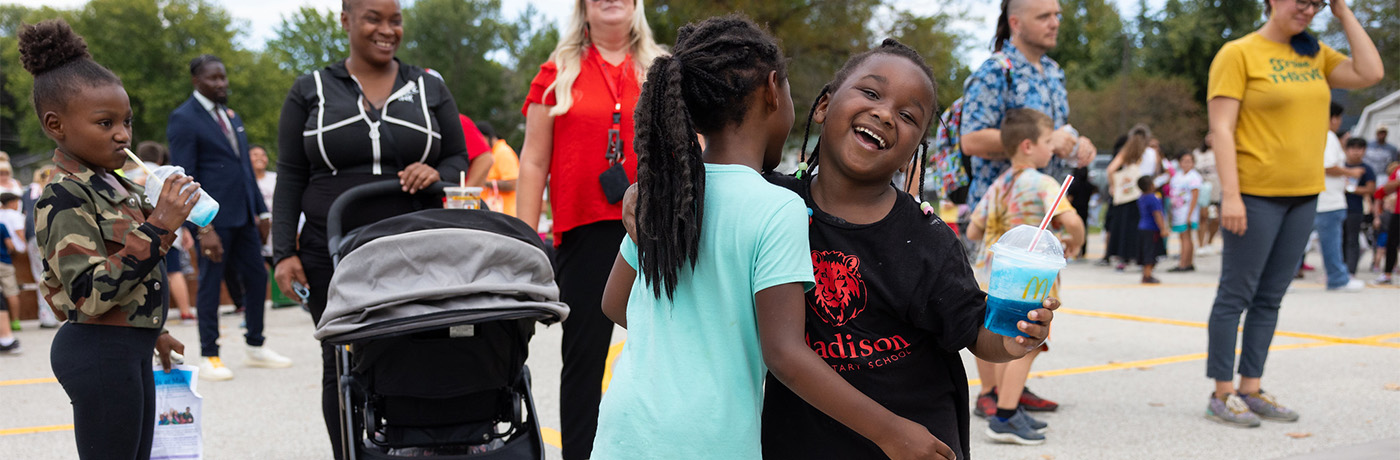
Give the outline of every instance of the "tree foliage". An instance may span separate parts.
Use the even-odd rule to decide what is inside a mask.
[[[340,25],[338,12],[303,6],[289,17],[284,17],[282,22],[274,29],[275,37],[266,44],[266,54],[276,62],[280,68],[295,75],[305,74],[342,59],[348,55],[348,38]]]
[[[1108,153],[1114,141],[1136,123],[1144,123],[1151,127],[1154,136],[1158,138],[1165,152],[1174,155],[1199,145],[1206,128],[1203,105],[1195,99],[1191,85],[1187,79],[1144,75],[1139,73],[1121,76],[1103,83],[1098,90],[1072,89],[1068,96],[1071,113],[1070,121],[1084,135],[1093,140],[1102,153]]]
[[[1358,19],[1378,49],[1385,71],[1385,75],[1381,82],[1372,87],[1352,92],[1347,113],[1358,115],[1365,106],[1389,94],[1400,90],[1400,2],[1393,0],[1349,0],[1348,2]],[[1349,54],[1350,46],[1338,22],[1328,14],[1326,28],[1321,34],[1321,39],[1330,46]]]
[[[233,20],[217,0],[92,0],[78,9],[0,5],[0,148],[22,157],[26,153],[46,156],[53,143],[44,137],[28,101],[32,80],[19,64],[15,38],[19,25],[62,16],[85,36],[96,59],[122,78],[136,114],[135,139],[164,141],[167,115],[190,95],[187,62],[200,53],[216,54],[226,62],[231,82],[230,106],[243,116],[251,141],[274,148],[281,104],[294,77],[347,57],[348,40],[335,11],[303,7],[285,18],[262,48],[239,46],[243,25]],[[1062,0],[1063,16],[1058,46],[1049,54],[1065,68],[1071,95],[1071,121],[1103,147],[1136,122],[1148,122],[1170,153],[1194,146],[1206,126],[1202,110],[1209,65],[1220,45],[1257,29],[1263,18],[1259,0],[1168,0],[1158,9],[1141,0],[1137,17],[1124,17],[1112,0]],[[964,54],[972,44],[983,44],[992,33],[976,21],[977,37],[960,32],[972,20],[961,1],[943,2],[938,13],[918,14],[903,10],[898,0],[651,0],[644,11],[660,44],[674,44],[676,28],[690,22],[739,10],[775,34],[790,60],[790,81],[798,115],[798,131],[815,95],[849,56],[867,50],[889,35],[920,51],[936,73],[940,106],[960,96],[971,63]],[[405,36],[399,55],[404,62],[436,69],[442,74],[462,113],[492,123],[503,138],[518,146],[523,138],[523,117],[519,110],[533,78],[560,38],[553,21],[530,6],[515,19],[503,16],[501,0],[419,0],[405,4]],[[1348,1],[1382,53],[1387,79],[1372,88],[1351,93],[1355,109],[1400,88],[1400,58],[1400,6],[1393,0],[1352,0]],[[1344,51],[1350,47],[1330,13],[1323,12],[1312,24],[1327,44]]]
[[[957,57],[965,37],[953,31],[952,24],[963,16],[957,13],[922,16],[892,8],[895,2],[884,0],[657,0],[647,3],[647,17],[659,43],[674,43],[677,29],[687,23],[738,11],[769,30],[779,41],[789,61],[789,81],[798,116],[791,139],[797,140],[815,97],[850,56],[870,49],[886,37],[894,37],[920,51],[933,69],[938,80],[940,104],[946,104],[961,95],[963,79],[971,72]],[[877,12],[891,13],[892,20],[881,17]]]
[[[1065,0],[1062,4],[1062,19],[1057,45],[1048,55],[1060,63],[1066,74],[1067,85],[1071,88],[1097,88],[1104,82],[1118,75],[1123,69],[1129,37],[1119,13],[1107,0]]]
[[[1167,0],[1162,9],[1154,14],[1141,16],[1138,28],[1141,46],[1140,53],[1141,70],[1151,75],[1186,77],[1197,101],[1205,101],[1209,67],[1217,51],[1227,42],[1244,36],[1255,30],[1262,22],[1262,3],[1257,0]]]
[[[164,143],[168,115],[193,94],[188,65],[191,59],[201,54],[214,54],[224,61],[230,80],[230,106],[242,116],[251,142],[269,145],[275,144],[277,116],[291,78],[271,59],[261,58],[257,53],[234,46],[237,30],[227,11],[208,0],[92,0],[79,10],[36,9],[17,14],[22,22],[29,23],[60,17],[68,21],[77,33],[84,37],[95,60],[112,70],[122,81],[133,108],[133,143],[148,140]],[[3,55],[5,72],[5,91],[13,97],[13,106],[6,106],[6,112],[13,115],[18,135],[17,152],[38,152],[43,156],[52,143],[44,137],[28,97],[34,80],[18,64],[18,51],[12,35],[7,33]]]

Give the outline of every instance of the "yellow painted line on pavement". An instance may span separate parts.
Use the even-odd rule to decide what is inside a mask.
[[[1157,324],[1173,325],[1206,329],[1208,323],[1150,317],[1137,315],[1061,308],[1055,312],[1064,314],[1143,322]],[[1350,338],[1308,333],[1285,331],[1276,331],[1274,335],[1289,337],[1322,341],[1334,343],[1374,346],[1400,349],[1400,344],[1385,342],[1381,339],[1369,338]],[[1384,337],[1400,336],[1399,332]]]
[[[1111,362],[1107,364],[1033,372],[1028,376],[1032,378],[1063,376],[1111,371],[1115,370],[1139,368],[1147,368],[1162,365],[1193,361],[1203,360],[1207,358],[1207,353],[1195,353],[1191,354],[1124,362]],[[1307,343],[1270,346],[1270,351],[1278,351],[1332,346],[1341,345],[1341,343],[1327,342],[1311,342]],[[969,379],[968,383],[971,387],[980,385],[980,379]],[[1236,354],[1240,353],[1237,348]]]
[[[547,444],[562,449],[562,436],[559,431],[548,427],[543,427],[541,430],[543,441]]]
[[[1177,320],[1119,313],[1103,312],[1075,309],[1061,308],[1054,312],[1060,315],[1060,313],[1074,315],[1143,322],[1150,323],[1182,326],[1200,328],[1206,328],[1208,323]]]
[[[38,433],[58,431],[68,431],[72,430],[74,426],[71,423],[66,425],[57,425],[30,427],[7,429],[0,429],[0,436]]]
[[[21,379],[0,381],[0,386],[8,386],[34,384],[47,383],[57,383],[57,379],[52,377],[44,378]]]
[[[1219,283],[1194,283],[1172,284],[1150,284],[1133,283],[1129,284],[1105,284],[1083,285],[1063,285],[1060,289],[1067,290],[1098,290],[1121,289],[1154,289],[1167,287],[1174,288],[1215,288]]]
[[[623,348],[625,340],[612,345],[609,349],[605,364],[605,370],[602,382],[602,391],[606,393],[612,377],[612,373],[615,363]]]

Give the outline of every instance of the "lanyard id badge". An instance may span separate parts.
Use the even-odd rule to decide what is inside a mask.
[[[631,183],[623,167],[625,160],[625,142],[621,135],[622,107],[621,102],[623,77],[619,77],[616,82],[604,66],[596,48],[591,48],[592,58],[602,76],[614,103],[611,119],[611,124],[607,134],[607,141],[605,156],[610,165],[599,177],[600,185],[609,204],[616,204],[621,201]],[[630,68],[630,54],[623,62],[621,66],[624,72]]]

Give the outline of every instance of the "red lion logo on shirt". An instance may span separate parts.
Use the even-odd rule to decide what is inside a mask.
[[[812,256],[816,285],[809,307],[826,323],[832,326],[842,326],[860,314],[866,308],[866,289],[858,270],[860,262],[858,258],[838,251],[812,251]]]

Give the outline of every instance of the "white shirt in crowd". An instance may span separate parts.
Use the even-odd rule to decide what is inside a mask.
[[[5,209],[0,209],[0,224],[2,224],[8,229],[10,238],[15,248],[15,252],[26,252],[26,241],[24,237],[25,231],[25,217],[23,213],[17,210]]]
[[[1345,188],[1346,180],[1345,176],[1324,175],[1325,190],[1318,195],[1316,212],[1328,212],[1346,209]],[[1338,137],[1334,132],[1328,130],[1323,159],[1323,168],[1343,167],[1345,162],[1345,154]]]

